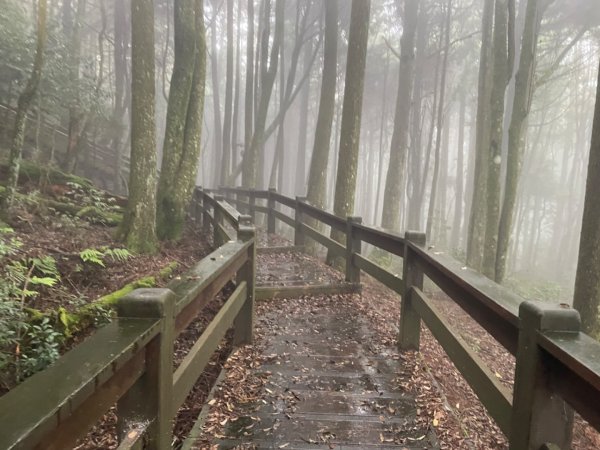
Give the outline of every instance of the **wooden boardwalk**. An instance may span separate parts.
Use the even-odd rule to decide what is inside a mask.
[[[262,336],[262,365],[255,369],[258,373],[268,374],[268,381],[264,388],[262,402],[235,407],[239,419],[226,427],[222,436],[212,442],[217,448],[298,449],[332,448],[407,449],[437,448],[434,434],[415,425],[416,410],[414,399],[402,387],[409,377],[404,372],[401,356],[393,349],[376,344],[377,340],[367,318],[357,315],[355,294],[330,294],[271,300],[266,312],[257,319],[258,334]],[[257,262],[257,282],[263,281],[276,266],[282,271],[292,268],[302,268],[306,273],[297,273],[293,281],[300,279],[309,283],[316,277],[334,285],[344,279],[308,255],[268,255],[270,264]]]

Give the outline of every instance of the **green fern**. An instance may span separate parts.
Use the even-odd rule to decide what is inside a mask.
[[[99,265],[105,267],[103,260],[105,254],[101,251],[96,249],[89,248],[80,252],[79,255],[81,259],[84,263],[88,262]]]
[[[102,247],[99,249],[94,249],[92,248],[86,249],[80,252],[80,257],[83,262],[88,262],[105,267],[104,261],[109,257],[114,262],[124,262],[133,256],[127,249],[119,248],[112,249],[107,247]]]

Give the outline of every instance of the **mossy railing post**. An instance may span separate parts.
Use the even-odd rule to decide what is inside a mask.
[[[353,225],[362,223],[362,218],[355,216],[347,216],[346,237],[346,263],[345,278],[347,282],[356,283],[360,283],[360,268],[359,268],[353,264],[353,253],[361,253],[361,240],[356,238]]]
[[[175,335],[175,295],[170,289],[138,289],[119,300],[117,307],[118,318],[153,318],[160,319],[160,332],[147,346],[145,352],[146,370],[127,393],[119,400],[117,405],[119,422],[118,427],[121,439],[131,423],[146,421],[150,424],[146,432],[147,448],[153,450],[166,450],[171,448],[172,434],[173,363],[173,351]]]
[[[214,220],[213,227],[213,244],[215,248],[221,246],[223,243],[220,237],[219,229],[219,225],[223,225],[224,221],[223,213],[221,207],[218,203],[224,201],[224,197],[221,195],[214,195],[215,205],[213,211],[213,216]]]
[[[267,201],[268,212],[267,215],[267,233],[271,234],[275,233],[275,216],[274,211],[276,207],[276,203],[275,201],[274,194],[277,192],[275,188],[269,188],[268,192]]]
[[[544,354],[538,343],[538,334],[546,332],[559,332],[576,337],[580,331],[580,317],[577,311],[539,302],[525,301],[519,305],[519,338],[517,350],[511,426],[509,441],[510,450],[538,449],[549,443],[564,449],[571,448],[573,417],[572,408],[558,395],[552,391],[549,381],[550,370],[544,363]]]
[[[414,308],[411,301],[411,287],[423,289],[423,271],[418,265],[417,259],[413,249],[412,250],[408,242],[421,246],[426,245],[426,237],[425,233],[410,231],[405,232],[405,240],[403,264],[403,272],[404,290],[402,295],[398,341],[398,347],[402,350],[413,349],[418,350],[420,341],[420,332],[421,320],[419,314]]]
[[[297,195],[295,202],[295,213],[294,218],[295,222],[294,231],[294,246],[305,246],[305,235],[304,231],[302,227],[303,223],[303,216],[302,205],[308,199],[305,197],[298,197]]]
[[[238,241],[252,242],[248,249],[248,259],[244,265],[238,270],[237,277],[238,282],[246,281],[247,291],[247,297],[245,302],[237,316],[234,322],[234,345],[239,345],[248,344],[253,342],[253,333],[255,318],[255,275],[256,253],[256,233],[250,216],[246,215],[241,215],[238,220],[237,235]]]

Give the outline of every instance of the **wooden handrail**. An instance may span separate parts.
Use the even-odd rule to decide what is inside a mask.
[[[0,398],[0,449],[38,448],[51,449],[69,448],[117,402],[121,449],[138,448],[143,437],[147,448],[165,450],[170,448],[172,420],[229,328],[234,327],[234,345],[251,342],[254,322],[255,232],[247,217],[241,215],[228,204],[196,191],[191,210],[195,220],[201,221],[204,204],[212,206],[217,217],[226,215],[238,234],[232,241],[223,244],[165,289],[137,289],[119,301],[117,318],[60,358],[49,368],[33,376]],[[197,316],[211,299],[233,280],[237,287],[193,346],[177,370],[173,371],[173,349],[175,339]]]
[[[346,260],[346,274],[362,270],[402,295],[399,342],[400,348],[418,348],[421,318],[425,321],[496,421],[509,438],[511,450],[540,448],[543,444],[553,443],[566,448],[569,444],[572,416],[569,405],[574,406],[596,429],[600,428],[600,343],[579,331],[579,314],[574,310],[528,302],[508,290],[442,253],[428,249],[423,242],[412,242],[414,232],[403,236],[390,231],[364,225],[354,218],[341,218],[313,206],[304,201],[284,196],[272,189],[268,191],[253,191],[254,198],[267,198],[268,205],[256,210],[268,214],[268,232],[275,232],[275,219],[294,228],[296,244],[307,236]],[[516,357],[515,389],[513,399],[477,357],[450,327],[421,290],[424,275],[428,277]],[[404,272],[400,278],[360,253],[360,241],[403,258]],[[304,223],[306,216],[344,232],[351,247],[333,240],[314,227]],[[242,188],[227,188],[229,194],[248,195],[250,191]],[[277,210],[277,204],[294,209],[294,218]]]

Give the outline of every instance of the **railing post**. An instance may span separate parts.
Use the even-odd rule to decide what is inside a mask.
[[[194,219],[198,225],[201,225],[202,219],[202,186],[196,186],[194,190],[193,197],[193,203],[192,214]]]
[[[255,318],[255,274],[256,252],[256,233],[250,216],[246,215],[239,216],[237,235],[238,240],[245,242],[251,241],[252,242],[248,250],[248,261],[238,270],[237,277],[238,283],[244,281],[247,283],[247,297],[245,302],[234,322],[234,345],[239,345],[248,344],[253,342],[253,333]]]
[[[360,269],[353,264],[352,259],[354,253],[361,253],[361,240],[355,238],[354,228],[354,224],[362,224],[362,218],[355,216],[347,216],[346,237],[346,265],[345,278],[347,282],[356,283],[360,283]]]
[[[148,449],[157,450],[166,450],[171,448],[172,432],[173,363],[175,295],[170,289],[137,289],[118,301],[117,312],[119,318],[153,318],[160,319],[160,333],[146,347],[145,354],[146,368],[144,373],[129,390],[117,403],[120,439],[124,438],[123,433],[129,430],[128,425],[133,422],[148,421],[150,424],[146,433]]]
[[[307,197],[298,197],[297,195],[295,203],[295,221],[294,244],[296,246],[305,246],[305,235],[302,227],[303,219],[302,204],[306,201]]]
[[[276,205],[275,199],[273,194],[277,192],[275,188],[269,188],[268,192],[267,203],[268,210],[267,219],[267,233],[271,234],[275,233],[275,216],[274,212]]]
[[[213,211],[213,216],[214,220],[213,227],[213,244],[215,248],[221,246],[223,243],[220,238],[219,229],[219,225],[223,225],[224,219],[222,211],[220,207],[219,202],[224,201],[224,197],[221,195],[214,195],[215,205]]]
[[[210,204],[207,200],[206,202],[205,199],[208,194],[208,193],[203,191],[201,194],[203,207],[203,211],[202,228],[204,235],[208,235],[211,222],[210,211]]]
[[[403,263],[403,274],[404,290],[402,295],[398,341],[398,347],[402,350],[413,349],[418,350],[420,341],[420,332],[421,320],[419,315],[412,305],[411,298],[411,287],[423,289],[423,273],[417,262],[414,251],[410,247],[409,242],[422,246],[426,244],[426,237],[425,233],[410,231],[405,232],[405,243]]]
[[[572,408],[549,387],[549,370],[544,364],[544,355],[538,344],[538,337],[540,333],[551,331],[577,334],[580,330],[580,317],[577,311],[539,302],[525,301],[519,306],[519,336],[516,362],[511,429],[508,447],[512,450],[540,449],[545,444],[553,444],[564,449],[571,447],[573,416]]]
[[[254,189],[250,189],[248,196],[248,200],[249,206],[248,215],[250,216],[252,223],[256,223],[256,193]]]

